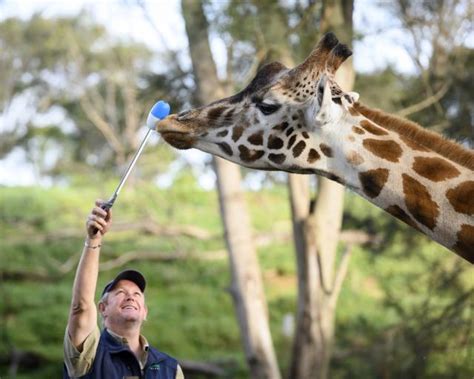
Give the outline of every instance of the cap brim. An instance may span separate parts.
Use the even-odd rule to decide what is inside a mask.
[[[119,273],[114,280],[113,280],[106,285],[102,293],[102,297],[106,293],[111,291],[115,287],[119,281],[123,280],[127,280],[131,281],[136,284],[143,293],[144,293],[146,286],[146,281],[143,275],[139,272],[135,270],[126,270]]]

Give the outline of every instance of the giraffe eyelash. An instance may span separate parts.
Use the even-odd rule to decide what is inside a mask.
[[[270,115],[274,113],[280,109],[282,105],[278,104],[273,104],[261,103],[257,103],[256,105],[259,110],[265,115]]]

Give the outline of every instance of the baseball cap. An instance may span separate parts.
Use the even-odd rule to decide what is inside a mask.
[[[134,282],[140,289],[142,293],[145,291],[146,281],[143,275],[139,272],[135,270],[126,270],[121,272],[111,281],[103,288],[102,297],[106,293],[111,291],[117,284],[121,280],[128,280]]]

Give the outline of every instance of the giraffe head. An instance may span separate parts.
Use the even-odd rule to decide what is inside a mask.
[[[320,41],[305,61],[291,70],[276,61],[264,66],[246,88],[237,94],[202,107],[172,115],[157,124],[157,129],[168,143],[179,149],[195,148],[224,158],[238,164],[257,169],[307,173],[317,172],[314,162],[320,160],[324,167],[324,161],[332,155],[331,147],[321,142],[319,150],[311,146],[318,146],[318,133],[324,133],[325,126],[337,124],[338,118],[343,117],[344,109],[354,102],[356,94],[343,92],[334,80],[334,75],[338,67],[353,53],[344,45],[339,43],[334,34],[328,33]]]

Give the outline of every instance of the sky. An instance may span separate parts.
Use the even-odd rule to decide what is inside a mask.
[[[180,0],[166,0],[146,1],[146,7],[150,18],[159,30],[161,38],[156,38],[157,34],[149,22],[145,20],[143,11],[138,7],[126,6],[136,3],[132,0],[5,0],[0,0],[0,19],[12,16],[27,18],[39,10],[46,17],[53,17],[59,15],[75,15],[82,9],[88,10],[115,35],[140,41],[145,43],[155,50],[160,50],[163,46],[168,45],[178,48],[187,48],[187,41],[181,11]],[[356,43],[354,47],[354,63],[358,72],[367,72],[385,67],[389,63],[393,65],[401,72],[411,72],[415,69],[409,56],[403,46],[396,43],[402,38],[408,39],[396,26],[385,8],[376,5],[384,1],[368,0],[355,0],[354,15],[354,28],[370,33],[363,40]],[[222,59],[215,59],[223,65],[224,49],[221,40],[215,39],[212,43],[213,53]]]
[[[127,5],[136,4],[133,0],[0,0],[0,20],[9,17],[29,18],[34,13],[40,11],[46,18],[61,15],[73,15],[84,9],[89,11],[95,19],[106,26],[112,34],[124,39],[130,39],[146,43],[150,48],[158,52],[171,45],[174,49],[187,49],[187,40],[179,0],[159,0],[146,2],[147,15],[140,7],[132,7]],[[416,70],[404,45],[409,43],[409,39],[395,23],[384,7],[376,6],[382,1],[368,0],[355,0],[354,23],[355,30],[362,30],[367,37],[354,44],[354,65],[357,72],[368,72],[386,67],[389,63],[400,72],[413,74]],[[0,184],[15,185],[29,185],[38,183],[33,167],[26,165],[24,153],[18,149],[0,161]],[[210,42],[220,73],[224,73],[225,61],[225,47],[222,40],[216,36]],[[202,153],[195,151],[184,152],[192,161],[200,158]],[[0,116],[0,131],[4,126],[6,118]],[[53,152],[50,158],[55,159]],[[21,110],[21,102],[17,107]],[[60,113],[53,117],[61,117]],[[21,113],[14,109],[15,114]],[[42,185],[49,185],[47,181]],[[402,45],[399,41],[405,41]]]

